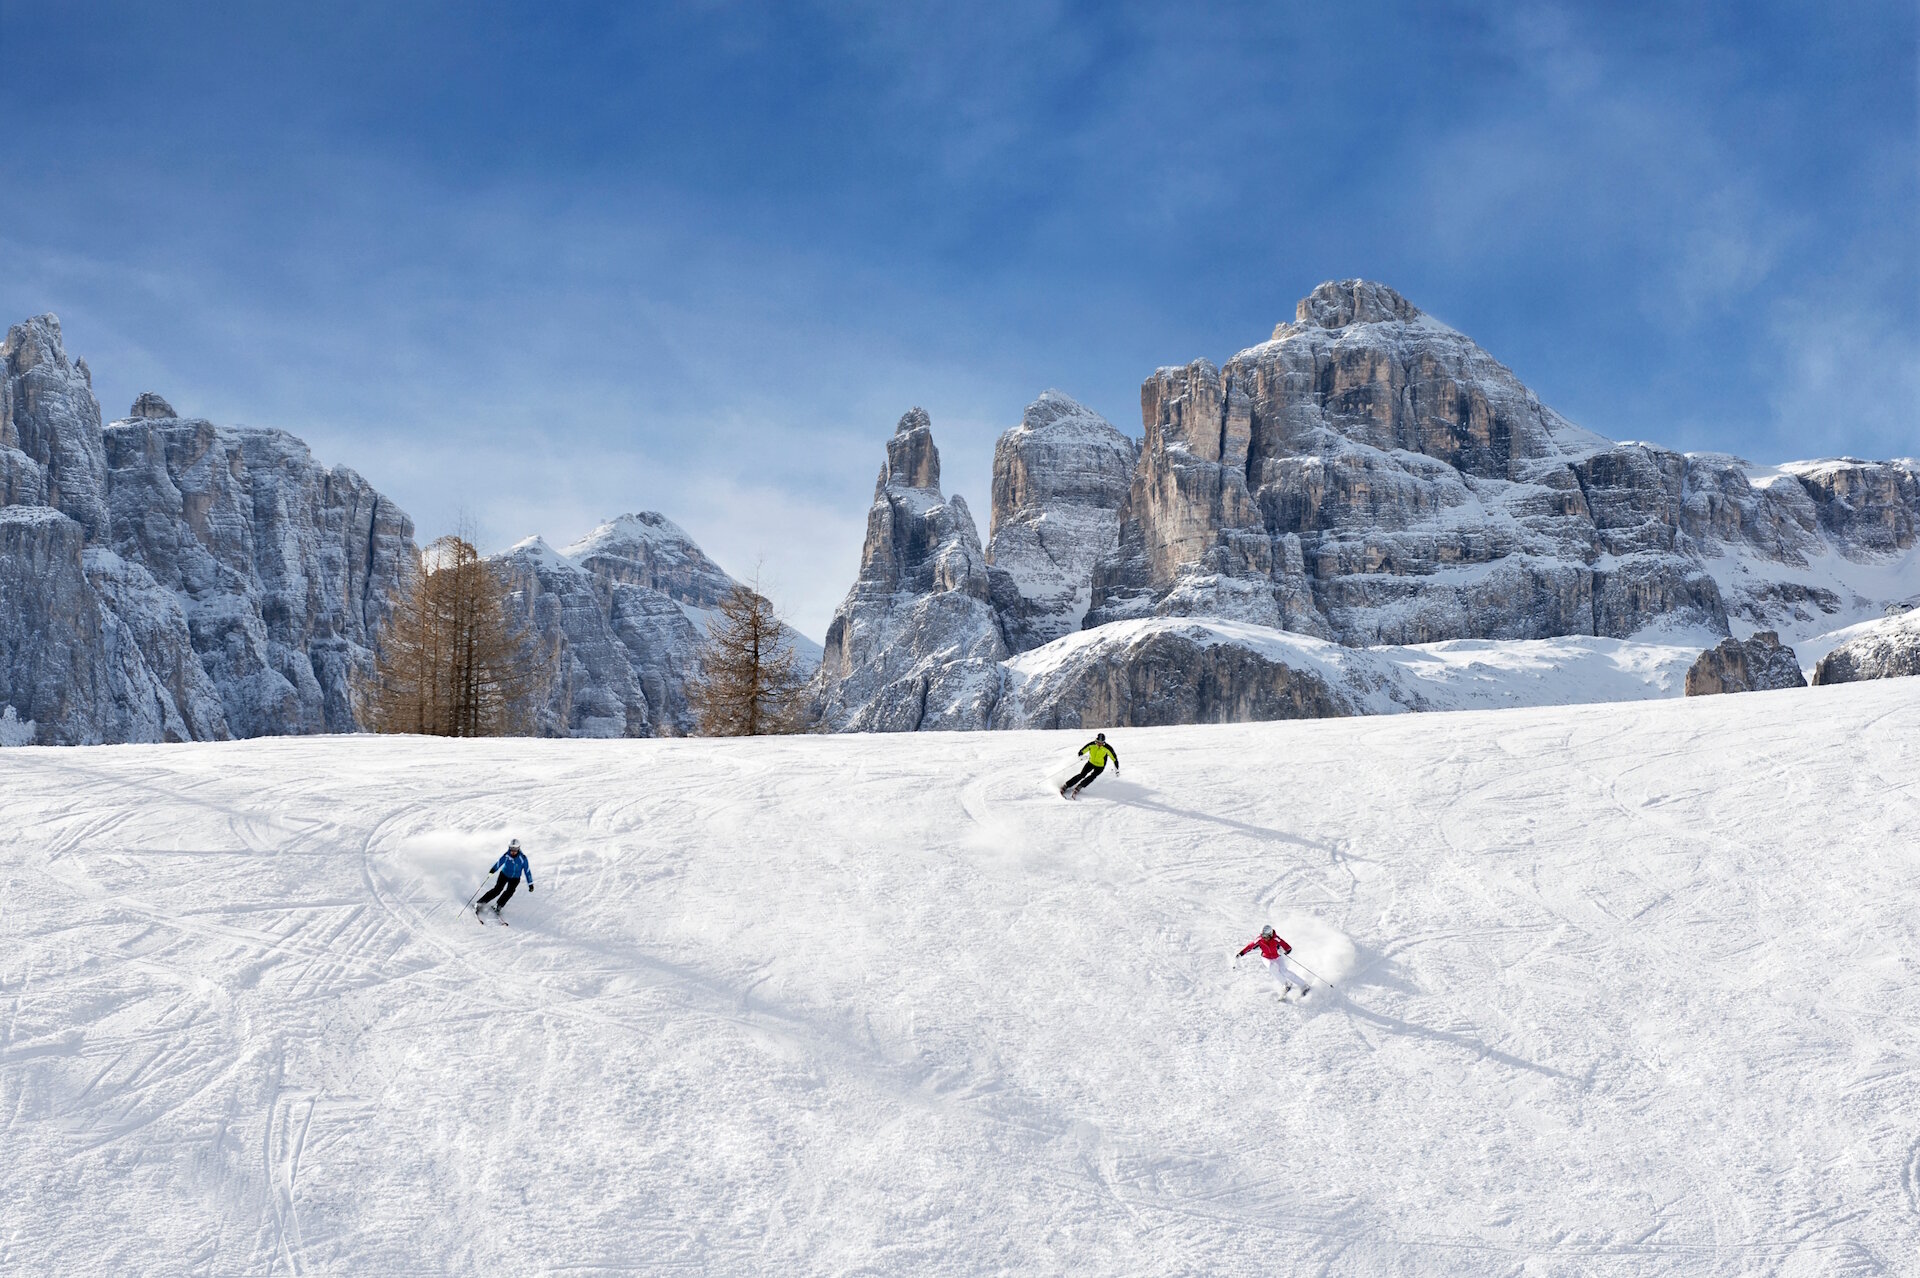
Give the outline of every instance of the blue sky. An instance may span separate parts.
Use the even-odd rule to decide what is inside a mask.
[[[291,429],[401,502],[429,536],[469,513],[490,549],[538,531],[559,545],[624,510],[663,510],[736,573],[762,559],[773,594],[816,638],[850,581],[885,434],[910,404],[931,411],[948,481],[985,525],[992,440],[1039,390],[1058,386],[1138,434],[1138,384],[1155,366],[1228,355],[1265,337],[1322,278],[1377,277],[1484,344],[1564,414],[1602,433],[1773,461],[1842,452],[1875,456],[1920,453],[1920,62],[1915,4],[1122,4],[256,5],[0,3],[0,321],[54,310],[112,417],[149,388],[196,416]]]

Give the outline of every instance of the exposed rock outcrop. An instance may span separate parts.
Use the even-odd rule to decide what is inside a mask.
[[[1607,451],[1606,441],[1561,419],[1480,348],[1380,284],[1342,280],[1316,289],[1267,343],[1239,354],[1222,370],[1205,361],[1159,372],[1142,387],[1147,440],[1125,514],[1120,550],[1096,572],[1091,622],[1153,614],[1230,616],[1361,644],[1422,642],[1461,637],[1531,638],[1574,633],[1625,634],[1683,608],[1692,620],[1726,629],[1712,578],[1670,558],[1671,540],[1646,536],[1596,575],[1596,526],[1576,467]],[[1630,455],[1596,467],[1596,488],[1628,499],[1617,520],[1639,527],[1637,496],[1656,468]]]
[[[987,727],[1000,688],[1000,663],[1009,651],[999,616],[990,601],[994,591],[976,527],[963,499],[941,494],[938,456],[927,412],[915,407],[901,418],[887,446],[888,460],[877,481],[857,580],[829,626],[812,697],[815,716],[828,730],[897,731]]]
[[[612,519],[558,553],[537,537],[524,541],[500,558],[518,575],[522,602],[541,636],[558,647],[559,674],[540,728],[547,735],[628,737],[689,734],[696,727],[687,687],[699,670],[709,622],[736,583],[682,529],[658,513],[645,512]],[[819,647],[789,628],[785,633],[803,672],[810,672],[819,660]]]
[[[1777,634],[1769,631],[1757,633],[1745,641],[1729,637],[1718,645],[1703,652],[1686,674],[1685,695],[1691,696],[1806,687],[1807,683],[1793,650],[1780,643]]]
[[[547,706],[539,713],[538,730],[546,736],[639,737],[654,735],[647,698],[635,674],[631,657],[614,633],[605,602],[594,578],[578,565],[552,549],[544,540],[533,536],[494,558],[513,574],[522,615],[555,653],[555,674]]]
[[[1920,608],[1860,627],[1860,632],[1832,650],[1817,663],[1812,681],[1817,686],[1865,680],[1920,675]]]
[[[1020,424],[1005,432],[997,442],[994,457],[990,538],[985,559],[1012,587],[994,595],[1013,652],[1035,648],[1080,628],[1089,605],[1093,567],[1118,544],[1119,510],[1130,486],[1139,446],[1102,417],[1059,392],[1049,390],[1028,405]]]
[[[153,392],[145,392],[136,398],[128,414],[129,419],[171,419],[179,416],[167,400]]]
[[[1346,716],[1363,712],[1362,703],[1321,668],[1245,642],[1222,641],[1216,629],[1201,623],[1119,623],[1095,641],[1080,644],[1024,679],[1000,704],[994,726],[1046,728],[1138,727]]]
[[[1793,476],[1812,498],[1821,527],[1849,546],[1870,553],[1900,552],[1914,546],[1920,523],[1920,470],[1912,459],[1878,462],[1844,458],[1791,464],[1780,468]]]

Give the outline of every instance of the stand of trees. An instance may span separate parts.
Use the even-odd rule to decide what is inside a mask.
[[[517,617],[510,601],[514,586],[507,573],[482,558],[467,537],[446,535],[421,552],[418,572],[393,597],[389,620],[380,635],[374,670],[359,686],[362,722],[374,731],[461,737],[522,735],[533,731],[536,709],[550,687],[554,656]]]
[[[703,736],[744,736],[797,732],[803,727],[802,682],[796,668],[796,659],[773,605],[757,590],[757,579],[753,586],[736,585],[720,606],[720,616],[709,624],[709,641],[702,654],[703,672],[689,683],[689,698]]]

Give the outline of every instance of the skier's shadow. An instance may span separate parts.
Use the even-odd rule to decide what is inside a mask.
[[[1337,856],[1337,850],[1327,844],[1268,828],[1196,810],[1175,807],[1151,797],[1153,792],[1135,783],[1116,780],[1102,788],[1104,797],[1116,803],[1162,813],[1183,819],[1212,824],[1267,841],[1287,844]]]
[[[1389,1033],[1445,1043],[1506,1066],[1558,1079],[1571,1078],[1563,1072],[1493,1048],[1467,1034],[1425,1026],[1369,1009],[1345,994],[1347,987],[1372,987],[1412,994],[1423,992],[1398,971],[1392,961],[1382,956],[1366,961],[1363,950],[1355,967],[1339,984],[1342,996],[1339,1001],[1354,1017]]]

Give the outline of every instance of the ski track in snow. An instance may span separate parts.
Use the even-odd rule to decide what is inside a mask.
[[[13,1201],[0,1228],[0,1273],[1133,1274],[1920,1274],[1920,679],[1673,702],[1123,732],[1124,763],[1068,804],[1045,788],[1085,734],[1040,732],[634,743],[327,738],[0,753],[7,928],[0,965],[0,1164]],[[462,907],[511,834],[526,842],[538,888],[508,906],[512,929],[476,927]],[[1268,920],[1335,986],[1286,1005],[1257,961],[1231,957]]]

